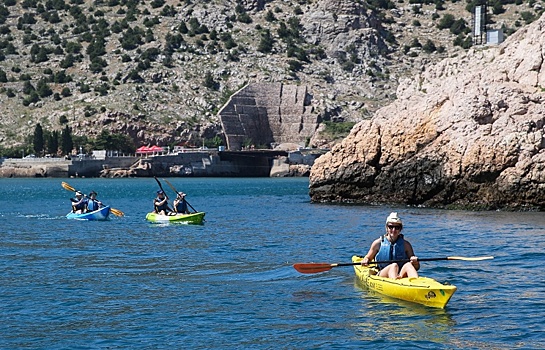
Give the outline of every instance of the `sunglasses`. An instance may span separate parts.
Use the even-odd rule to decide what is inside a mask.
[[[394,229],[401,230],[401,226],[395,225],[387,225],[387,228],[394,230]]]

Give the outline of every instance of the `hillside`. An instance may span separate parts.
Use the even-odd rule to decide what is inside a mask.
[[[184,142],[197,145],[223,137],[216,113],[232,94],[248,82],[284,82],[309,86],[314,109],[324,121],[356,122],[370,117],[374,111],[395,99],[395,91],[401,79],[413,76],[425,66],[447,57],[455,57],[468,46],[471,15],[465,2],[410,3],[406,1],[375,0],[371,2],[341,0],[297,1],[240,1],[235,4],[231,1],[111,0],[107,1],[59,0],[4,0],[0,8],[0,114],[0,145],[5,155],[24,148],[28,153],[36,123],[40,123],[46,134],[71,127],[75,146],[86,149],[97,146],[94,139],[104,131],[130,136],[129,148],[148,143],[166,145]],[[528,2],[490,7],[494,28],[502,27],[508,35],[543,12],[540,2]],[[332,142],[325,137],[323,144]]]

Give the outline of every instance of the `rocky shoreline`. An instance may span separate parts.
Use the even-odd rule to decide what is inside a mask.
[[[543,55],[545,44],[545,16],[517,32],[499,47],[477,47],[462,56],[445,60],[398,86],[396,102],[379,110],[371,120],[359,122],[352,130],[350,135],[328,153],[317,160],[311,171],[310,180],[310,195],[313,202],[388,203],[443,208],[460,208],[502,210],[545,210],[545,67]]]

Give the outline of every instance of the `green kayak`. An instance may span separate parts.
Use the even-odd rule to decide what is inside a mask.
[[[158,223],[175,223],[198,224],[202,224],[204,220],[205,212],[199,212],[188,214],[163,215],[151,212],[146,215],[146,219],[151,222]]]

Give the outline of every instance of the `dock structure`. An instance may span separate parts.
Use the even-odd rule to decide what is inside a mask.
[[[234,151],[199,150],[166,155],[105,157],[104,159],[97,159],[76,157],[72,159],[56,158],[8,159],[0,159],[0,177],[130,177],[173,176],[220,177],[258,177],[281,176],[298,176],[289,173],[290,165],[304,166],[310,168],[315,160],[322,153],[304,154],[298,151],[292,152],[281,150],[256,150]]]

